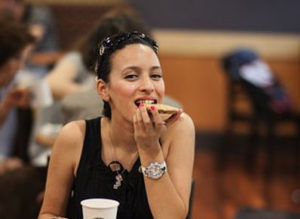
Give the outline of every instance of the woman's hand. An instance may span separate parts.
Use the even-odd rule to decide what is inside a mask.
[[[8,92],[0,102],[0,127],[1,127],[11,109],[15,107],[19,107],[24,108],[29,106],[30,99],[29,94],[29,90],[24,88],[25,89],[17,88],[11,88]]]
[[[137,110],[136,113],[133,118],[134,124],[134,134],[138,147],[143,147],[140,149],[149,150],[155,149],[153,145],[158,145],[159,147],[159,139],[164,130],[169,126],[179,119],[182,112],[182,110],[180,110],[165,121],[162,118],[159,113],[157,107],[156,109],[155,105],[151,106],[151,112],[148,112],[144,104],[141,104]]]

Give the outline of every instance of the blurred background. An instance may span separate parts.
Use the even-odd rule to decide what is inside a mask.
[[[296,0],[277,0],[271,1],[247,0],[243,1],[233,0],[222,1],[218,0],[163,0],[142,1],[136,0],[25,0],[26,3],[42,5],[48,7],[53,16],[58,39],[58,56],[71,49],[75,42],[87,33],[104,13],[115,7],[133,7],[141,16],[152,30],[154,36],[160,47],[160,56],[168,95],[178,101],[193,119],[197,131],[194,176],[195,181],[192,202],[192,218],[218,219],[263,218],[300,218],[300,162],[299,125],[300,103],[300,2]],[[232,68],[225,67],[225,58],[242,50],[244,57],[253,52],[255,57],[247,62],[239,64],[235,70],[240,72],[240,67],[255,60],[263,61],[268,67],[268,71],[288,98],[290,110],[286,113],[263,111],[257,108],[256,99],[241,78],[237,81],[232,76]]]

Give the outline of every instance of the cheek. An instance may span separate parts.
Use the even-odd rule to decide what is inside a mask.
[[[164,96],[165,94],[165,86],[164,82],[161,82],[157,87],[157,91],[160,95]]]
[[[132,97],[132,96],[134,93],[136,89],[136,86],[133,84],[129,84],[117,83],[119,84],[115,84],[112,88],[112,90],[116,91],[113,93],[115,94],[120,98]]]

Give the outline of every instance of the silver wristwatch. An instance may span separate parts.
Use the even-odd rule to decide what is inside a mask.
[[[157,162],[152,162],[146,167],[141,166],[141,171],[143,174],[145,176],[152,179],[158,179],[162,177],[165,172],[167,172],[167,167],[166,162],[161,163]]]

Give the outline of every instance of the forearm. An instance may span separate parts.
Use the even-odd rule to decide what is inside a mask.
[[[61,58],[63,53],[62,52],[58,52],[52,51],[54,52],[44,52],[32,54],[32,56],[30,58],[30,62],[34,64],[43,65],[47,65],[52,64],[56,62]]]
[[[157,180],[145,179],[145,182],[148,200],[151,211],[155,219],[184,219],[186,216],[188,207],[184,205],[183,201],[176,190],[167,172],[161,179]]]
[[[77,84],[71,81],[65,80],[63,78],[59,80],[57,80],[47,79],[52,93],[54,97],[54,98],[59,100],[63,98],[67,95],[75,92],[80,90],[80,85]]]
[[[187,213],[188,206],[185,206],[184,200],[180,196],[173,183],[168,172],[167,172],[159,179],[151,179],[146,176],[144,178],[146,189],[147,196],[150,208],[153,215],[155,219],[159,219],[161,218],[166,219],[170,218],[174,219],[178,219],[185,218]],[[161,151],[155,155],[153,152],[149,157],[149,153],[144,155],[141,151],[140,154],[141,164],[144,166],[148,166],[150,162],[156,161],[159,162],[164,162],[164,157],[162,151]]]

